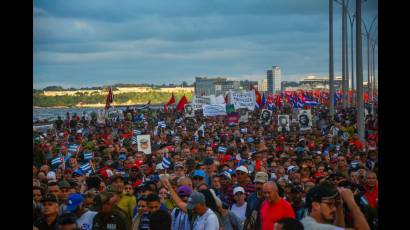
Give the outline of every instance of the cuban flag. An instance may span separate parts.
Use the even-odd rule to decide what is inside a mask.
[[[94,156],[95,155],[91,152],[88,152],[84,153],[84,161],[88,161],[92,159]]]
[[[166,126],[165,121],[159,121],[158,124],[158,126],[162,128],[166,128]]]
[[[141,131],[139,130],[133,130],[133,136],[141,135]]]
[[[72,155],[69,151],[65,157],[64,158],[65,163],[66,162],[71,159]]]
[[[220,146],[218,148],[218,152],[226,153],[227,149],[226,147]]]
[[[78,152],[78,151],[80,147],[81,146],[79,146],[76,144],[71,144],[70,146],[69,144],[68,151],[69,152],[74,153]]]
[[[318,102],[309,100],[310,101],[305,101],[305,105],[312,106],[316,106],[320,104]]]
[[[169,168],[171,164],[171,160],[167,157],[164,156],[162,161],[162,165],[164,169],[168,169]]]
[[[137,136],[133,136],[132,139],[132,144],[137,144]]]
[[[196,143],[197,141],[198,143],[199,139],[198,135],[193,135],[193,139]]]
[[[57,157],[53,159],[52,158],[51,164],[53,167],[58,165],[64,162],[64,158],[59,156]]]
[[[80,166],[81,171],[83,171],[86,175],[90,175],[93,171],[93,170],[89,162],[85,164]]]

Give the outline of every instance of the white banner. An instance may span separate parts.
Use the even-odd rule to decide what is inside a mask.
[[[253,89],[252,91],[240,92],[230,91],[229,94],[229,102],[230,104],[234,104],[235,109],[246,108],[249,110],[253,111],[255,108],[255,92]]]
[[[193,105],[194,110],[202,109],[203,105],[208,105],[213,104],[213,103],[215,96],[213,95],[209,96],[193,96],[192,103],[192,107]]]
[[[225,99],[223,95],[219,95],[218,97],[215,97],[215,99],[214,103],[211,104],[224,104],[225,103]]]
[[[203,108],[203,115],[206,116],[211,116],[226,115],[226,105],[224,104],[215,104],[213,105],[204,105]]]

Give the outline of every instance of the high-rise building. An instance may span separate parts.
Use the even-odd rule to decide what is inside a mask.
[[[282,91],[281,90],[281,70],[279,66],[273,66],[273,74],[274,84],[274,88],[273,86],[275,93]]]
[[[240,85],[239,81],[229,80],[225,79],[227,78],[212,78],[200,77],[196,77],[194,85],[195,85],[195,95],[199,96],[203,96],[216,95],[214,96],[224,95],[230,90],[238,90]]]
[[[272,70],[267,70],[267,76],[268,92],[271,93],[275,93],[281,91],[281,70],[279,66],[273,66]]]

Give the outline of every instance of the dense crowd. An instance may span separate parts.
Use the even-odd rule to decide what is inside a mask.
[[[377,116],[367,115],[365,141],[361,141],[357,133],[355,108],[339,109],[332,118],[326,107],[318,106],[311,109],[313,126],[309,130],[301,131],[295,109],[288,107],[274,109],[269,122],[259,120],[262,110],[249,111],[249,122],[235,124],[226,124],[226,116],[204,117],[199,109],[193,117],[185,117],[184,112],[128,108],[116,118],[101,120],[97,114],[67,115],[66,119],[57,118],[53,128],[40,132],[33,132],[33,229],[134,229],[230,230],[253,229],[378,229],[378,153]],[[150,135],[151,154],[146,154],[138,149],[135,135]],[[283,129],[278,132],[278,115],[290,115],[290,130]]]

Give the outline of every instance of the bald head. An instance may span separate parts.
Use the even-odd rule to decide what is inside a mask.
[[[265,198],[269,203],[274,204],[278,201],[279,201],[280,197],[278,193],[278,188],[275,182],[271,181],[267,181],[263,186],[263,193]]]

